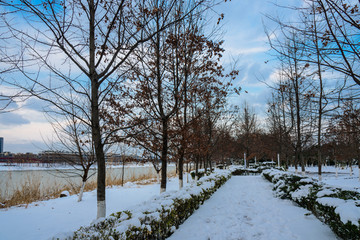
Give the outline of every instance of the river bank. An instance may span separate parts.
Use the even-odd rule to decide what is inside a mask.
[[[80,175],[80,171],[67,167],[45,168],[34,167],[36,168],[28,167],[8,166],[8,170],[4,165],[0,169],[0,208],[4,208],[21,204],[28,204],[35,201],[49,199],[58,197],[62,191],[67,191],[71,194],[78,194],[82,181]],[[134,182],[142,180],[147,180],[156,181],[157,174],[152,165],[138,165],[132,164],[123,168],[122,165],[111,166],[107,166],[106,186],[116,186],[121,185],[127,182]],[[92,168],[89,173],[90,177],[85,186],[85,191],[91,191],[96,189],[96,168]],[[174,176],[176,169],[175,165],[168,165],[168,176]]]

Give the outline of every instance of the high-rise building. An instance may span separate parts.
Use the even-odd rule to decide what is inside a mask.
[[[4,139],[3,137],[0,137],[0,153],[3,153]]]

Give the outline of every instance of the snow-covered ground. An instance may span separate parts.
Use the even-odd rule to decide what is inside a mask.
[[[183,224],[175,232],[168,240],[181,240],[185,239],[208,240],[238,239],[249,240],[287,240],[291,239],[316,240],[328,240],[337,239],[329,227],[322,223],[306,210],[297,206],[289,200],[283,200],[273,197],[272,184],[268,182],[259,176],[234,176],[223,186],[208,200]]]
[[[326,240],[337,239],[331,230],[306,210],[297,206],[289,200],[283,200],[274,197],[273,185],[259,176],[234,176],[208,200],[172,235],[169,239],[209,239],[213,240],[220,239],[237,239],[250,240],[254,239],[279,240],[285,239]],[[96,191],[84,193],[83,202],[77,202],[77,196],[73,196],[34,203],[27,206],[15,207],[0,210],[0,239],[10,240],[15,239],[39,240],[48,239],[63,232],[68,232],[76,230],[81,226],[88,226],[96,217]],[[125,187],[107,188],[107,214],[128,209],[159,194],[160,184],[140,185],[128,183]],[[335,168],[325,167],[323,179],[328,184],[345,186],[359,189],[358,174],[355,168],[352,176],[348,173],[348,169],[339,170],[337,179],[335,175]],[[168,181],[168,190],[178,190],[178,182],[175,178]],[[309,175],[316,178],[316,168],[306,168]]]
[[[350,170],[351,171],[350,167],[340,167],[336,170],[335,166],[322,166],[322,181],[328,185],[335,187],[340,187],[344,189],[355,190],[360,191],[359,171],[358,167],[354,165],[350,174]],[[318,175],[317,173],[318,169],[315,165],[314,167],[306,167],[305,172],[306,176],[311,177],[318,180]],[[290,167],[288,171],[293,173],[296,169],[294,167]],[[298,170],[298,174],[301,174],[301,169],[299,166]]]
[[[9,209],[0,209],[0,240],[16,240],[20,239],[37,240],[48,239],[59,233],[73,231],[77,230],[81,226],[88,226],[96,217],[96,191],[84,193],[83,202],[77,202],[77,196],[75,195],[68,197],[39,202],[31,204],[26,207],[13,207]],[[107,196],[107,215],[120,211],[125,210],[132,206],[140,203],[154,196],[159,194],[160,190],[159,184],[144,185],[137,185],[129,183],[122,187],[107,188],[106,192]],[[173,178],[168,181],[167,190],[178,190],[178,180]]]

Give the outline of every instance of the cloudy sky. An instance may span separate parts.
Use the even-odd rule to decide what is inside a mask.
[[[218,13],[224,13],[223,29],[224,47],[226,51],[225,58],[225,62],[231,58],[237,59],[240,72],[236,84],[244,90],[240,96],[232,97],[231,102],[241,106],[246,100],[254,109],[260,119],[265,118],[266,106],[266,102],[270,92],[266,85],[259,80],[271,83],[275,78],[276,62],[272,60],[271,52],[267,43],[267,38],[264,32],[264,25],[273,30],[276,26],[267,19],[265,15],[279,16],[284,19],[292,17],[287,10],[277,8],[275,4],[283,5],[298,4],[302,0],[233,0],[215,8]],[[8,151],[16,153],[21,152],[39,152],[47,149],[45,142],[51,139],[52,129],[42,111],[45,106],[40,100],[32,99],[24,103],[18,105],[19,109],[15,111],[0,114],[0,137],[4,137],[5,146],[3,151]]]

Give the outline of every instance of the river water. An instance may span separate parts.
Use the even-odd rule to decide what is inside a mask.
[[[24,170],[0,170],[0,200],[4,200],[8,199],[17,191],[27,191],[31,189],[38,189],[41,196],[51,195],[53,193],[65,188],[74,189],[78,189],[81,185],[82,181],[78,171],[74,171],[74,169],[39,169],[35,170],[28,169]],[[141,179],[145,179],[156,178],[156,172],[152,166],[125,166],[124,171],[124,181],[135,181]],[[122,167],[116,166],[118,167],[113,167],[107,168],[107,180],[111,179],[114,182],[121,182],[122,176]],[[96,169],[91,169],[89,174],[93,176],[87,182],[92,183],[96,182]],[[175,173],[175,166],[171,164],[168,168],[168,173],[171,174]]]

